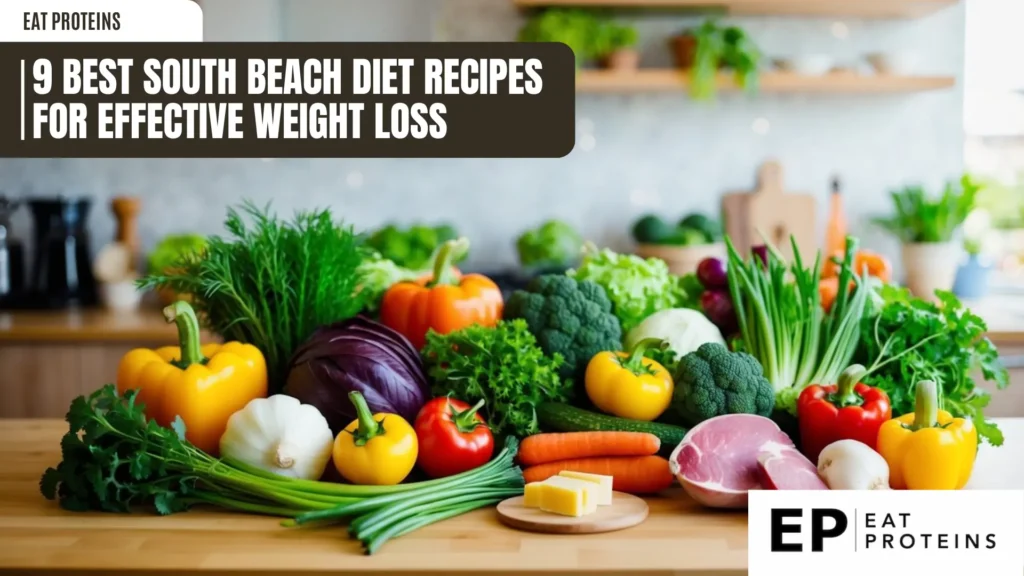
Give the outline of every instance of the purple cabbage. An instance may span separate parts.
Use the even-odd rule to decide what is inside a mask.
[[[394,330],[362,316],[318,328],[294,353],[290,363],[285,393],[317,408],[326,419],[335,436],[357,417],[348,395],[352,391],[360,391],[373,413],[388,413],[400,415],[411,424],[430,396],[426,373],[418,353],[406,338]]]

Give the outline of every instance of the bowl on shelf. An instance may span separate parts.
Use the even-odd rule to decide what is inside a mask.
[[[829,73],[835,64],[835,58],[827,54],[804,54],[786,58],[781,60],[787,66],[786,70],[800,75],[811,76],[821,76]]]
[[[894,52],[882,52],[870,53],[865,58],[874,70],[876,74],[883,75],[909,75],[913,74],[917,63],[917,54],[912,52],[904,51],[898,51]]]
[[[698,264],[706,258],[712,257],[725,260],[727,253],[724,243],[713,243],[700,245],[682,246],[643,244],[638,245],[635,254],[644,258],[657,258],[666,262],[671,273],[677,275],[684,275],[696,272]]]

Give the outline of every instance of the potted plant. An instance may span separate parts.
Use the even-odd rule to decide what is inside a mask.
[[[531,17],[519,31],[518,42],[561,42],[570,47],[575,54],[577,69],[595,59],[595,42],[601,23],[594,15],[587,11],[578,9],[546,9]]]
[[[941,196],[935,199],[929,198],[921,186],[911,186],[891,193],[896,213],[892,217],[874,219],[876,223],[897,237],[902,243],[902,257],[907,286],[914,295],[924,298],[933,298],[936,290],[951,290],[957,273],[957,257],[959,246],[953,240],[955,234],[973,208],[979,187],[966,174],[957,182],[948,182]]]
[[[692,97],[699,100],[712,100],[716,92],[717,75],[720,69],[728,69],[732,71],[736,82],[741,88],[754,93],[758,87],[758,69],[761,59],[761,52],[743,29],[734,26],[720,27],[715,20],[706,20],[698,29],[686,31],[674,37],[670,41],[678,68],[690,71],[690,92]]]
[[[969,257],[958,269],[953,289],[954,293],[965,299],[975,299],[982,298],[987,295],[989,287],[989,275],[993,266],[991,261],[983,256],[984,238],[988,230],[989,219],[985,210],[976,210],[968,218],[964,226],[965,232],[964,249]],[[978,226],[972,226],[971,222],[976,222]]]
[[[640,56],[635,47],[638,41],[638,34],[634,27],[613,22],[605,22],[598,28],[594,43],[594,50],[602,67],[610,70],[625,71],[632,71],[638,69]]]

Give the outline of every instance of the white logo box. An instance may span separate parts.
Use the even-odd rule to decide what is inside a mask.
[[[1020,576],[1024,571],[1024,491],[765,491],[750,492],[748,519],[748,566],[750,576],[853,576],[899,574],[983,574],[987,576]],[[812,530],[814,510],[837,510],[849,523],[842,535],[820,538],[822,552],[812,552]],[[802,545],[802,552],[772,552],[773,511],[790,510],[802,516],[777,520],[800,532],[780,533],[782,545]],[[819,512],[822,535],[836,530],[836,521],[825,512]]]

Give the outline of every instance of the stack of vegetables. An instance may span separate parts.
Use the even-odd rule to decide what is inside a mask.
[[[643,216],[636,221],[632,228],[632,234],[635,241],[641,244],[666,245],[673,246],[689,246],[710,244],[721,241],[722,233],[720,224],[703,214],[694,213],[685,216],[675,225],[670,224],[657,215],[649,214]]]
[[[673,482],[667,455],[687,440],[689,430],[719,418],[777,419],[821,470],[828,485],[957,488],[966,484],[979,438],[997,447],[1003,441],[999,430],[983,417],[990,396],[976,388],[971,365],[1002,388],[1008,379],[981,321],[948,293],[929,304],[888,283],[888,263],[848,242],[846,252],[806,266],[798,257],[788,264],[772,247],[756,247],[746,259],[728,242],[728,261],[706,260],[693,276],[673,276],[664,262],[585,246],[577,268],[538,276],[506,299],[493,281],[480,274],[463,274],[454,266],[470,249],[466,238],[449,238],[432,245],[425,259],[389,260],[325,211],[300,213],[287,222],[249,204],[228,213],[226,238],[210,237],[202,252],[190,252],[143,283],[194,295],[192,303],[176,302],[163,312],[179,328],[179,347],[132,351],[123,358],[113,384],[72,402],[60,463],[42,476],[41,492],[69,509],[119,511],[146,504],[167,515],[201,503],[246,512],[287,517],[287,526],[342,520],[370,554],[392,537],[523,493],[524,479],[538,482],[564,471],[611,476],[615,489],[642,494],[658,493]],[[225,344],[199,344],[200,323],[223,338]],[[522,245],[558,231],[549,225]],[[962,458],[960,467],[943,466],[942,458]],[[910,434],[920,434],[920,448],[906,442]]]

